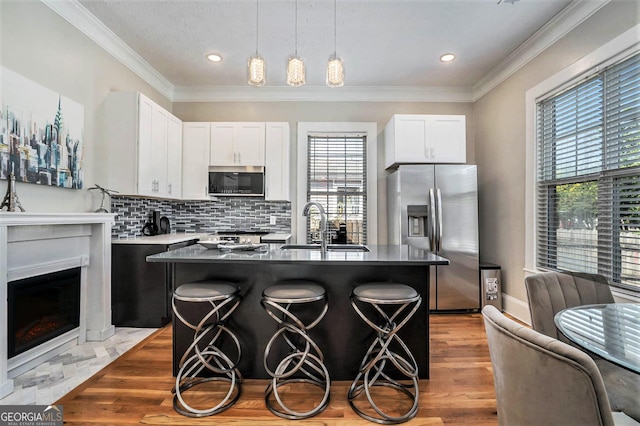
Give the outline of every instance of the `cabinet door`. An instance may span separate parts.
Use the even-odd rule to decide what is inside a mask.
[[[289,124],[285,122],[283,123],[266,123],[265,136],[265,200],[276,201],[290,201],[290,168],[289,164],[290,154],[290,133]]]
[[[153,151],[153,114],[154,104],[146,97],[140,95],[138,105],[138,160],[137,169],[138,173],[137,180],[137,191],[139,195],[154,195],[155,181],[151,152]]]
[[[466,131],[465,116],[450,115],[436,116],[429,116],[429,121],[428,132],[426,138],[430,153],[431,162],[436,163],[466,163]]]
[[[153,178],[155,183],[152,195],[159,196],[167,196],[167,132],[168,112],[155,104],[153,111],[152,126],[152,147],[149,156],[152,162],[152,170]]]
[[[182,166],[182,199],[208,199],[208,169],[211,132],[211,124],[207,122],[183,122]]]
[[[406,116],[400,116],[396,122],[396,145],[395,149],[397,162],[429,162],[431,153],[427,145],[428,121],[424,115],[416,115],[414,116],[408,115]]]
[[[217,122],[211,124],[210,160],[208,164],[219,166],[230,166],[237,165],[236,160],[236,154],[234,144],[237,131],[237,123],[229,123]]]
[[[237,123],[237,136],[234,142],[234,148],[236,155],[236,164],[244,166],[265,166],[265,122],[245,122],[243,123]]]
[[[181,198],[182,188],[182,122],[173,115],[168,115],[167,134],[167,196],[174,198]]]

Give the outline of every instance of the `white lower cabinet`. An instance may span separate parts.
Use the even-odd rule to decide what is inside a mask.
[[[290,201],[290,169],[289,165],[290,157],[290,130],[288,122],[267,122],[265,132],[265,200],[274,201]]]
[[[182,199],[209,199],[208,194],[208,170],[210,154],[210,141],[211,123],[207,122],[184,122],[183,127],[182,166]]]
[[[106,99],[105,134],[106,142],[109,148],[108,171],[109,181],[106,187],[125,195],[141,195],[146,196],[179,198],[180,194],[173,193],[173,188],[180,188],[181,172],[176,173],[175,154],[181,145],[181,121],[141,93],[119,92],[111,92]]]

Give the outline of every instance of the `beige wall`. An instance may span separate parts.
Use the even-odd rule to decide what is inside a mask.
[[[41,2],[33,0],[24,1],[0,0],[0,64],[24,76],[83,105],[85,109],[84,147],[85,189],[77,190],[53,187],[42,187],[34,184],[16,183],[17,193],[23,207],[30,212],[83,212],[96,210],[100,204],[99,194],[87,189],[96,183],[103,184],[106,171],[102,167],[109,152],[108,148],[99,144],[99,136],[96,125],[97,112],[106,95],[112,90],[129,91],[142,91],[170,111],[171,103],[140,78]],[[5,195],[7,181],[0,179],[0,197]]]
[[[508,295],[520,301],[527,301],[524,286],[525,224],[525,92],[640,22],[640,1],[615,1],[606,6],[496,88],[474,103],[474,129],[476,148],[476,160],[479,166],[479,206],[480,212],[481,252],[484,260],[499,263],[502,267],[504,290]],[[506,300],[507,309],[510,300]]]

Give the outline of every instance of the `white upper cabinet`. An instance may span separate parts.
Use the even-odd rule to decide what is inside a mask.
[[[266,145],[265,162],[265,200],[272,201],[290,201],[290,169],[289,165],[290,157],[290,130],[288,122],[266,122],[266,136],[265,147]]]
[[[265,122],[213,122],[211,126],[210,165],[215,166],[265,166]]]
[[[178,198],[181,196],[173,193],[173,188],[180,188],[181,173],[175,174],[174,155],[181,143],[181,121],[141,93],[113,92],[106,98],[105,138],[109,148],[109,182],[107,187],[123,194]]]
[[[182,126],[182,122],[176,117],[168,114],[167,135],[167,195],[172,198],[182,198],[182,145],[183,141],[182,136],[183,131]]]
[[[397,164],[436,163],[466,163],[466,132],[465,115],[421,115],[399,114],[393,116],[385,128],[384,134],[385,140],[385,169]]]
[[[153,162],[151,156],[154,149],[154,143],[153,138],[155,133],[153,127],[154,111],[154,103],[149,99],[140,95],[138,106],[138,129],[137,150],[136,154],[137,162],[137,175],[136,177],[137,187],[125,192],[142,195],[151,195],[155,190],[158,176],[154,174]],[[117,155],[123,152],[119,149],[111,152],[111,155]],[[135,143],[135,135],[132,135],[131,142]],[[117,171],[112,169],[112,173]]]
[[[207,122],[183,122],[182,177],[182,198],[196,200],[209,199],[208,194],[208,170],[210,153],[211,123]]]

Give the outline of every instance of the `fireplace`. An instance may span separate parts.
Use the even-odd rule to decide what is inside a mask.
[[[80,323],[80,307],[81,267],[76,267],[60,271],[26,278],[9,282],[7,297],[8,307],[7,314],[8,330],[7,334],[8,344],[8,358],[11,358],[78,327]]]

